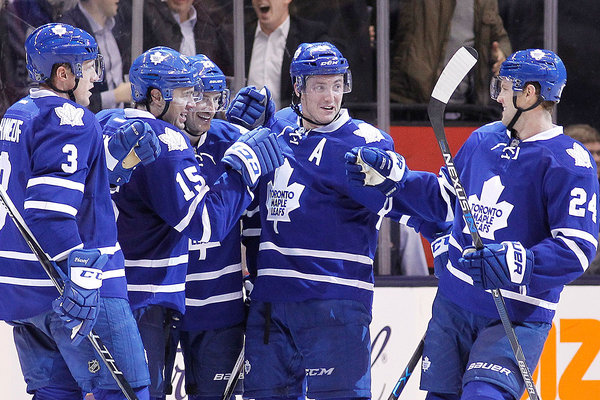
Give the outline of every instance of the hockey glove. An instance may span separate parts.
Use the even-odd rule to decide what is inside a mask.
[[[484,289],[516,288],[514,286],[528,285],[530,281],[533,267],[534,257],[533,253],[525,248],[520,242],[512,241],[505,241],[498,244],[491,244],[487,245],[482,249],[473,251],[472,248],[467,248],[463,253],[463,257],[458,260],[460,266],[466,269],[473,279],[473,284]]]
[[[146,165],[155,160],[160,155],[160,145],[157,137],[149,124],[136,120],[120,129],[112,136],[108,140],[106,155],[109,174],[109,182],[113,185],[121,185],[129,181],[132,171],[139,162]],[[132,150],[140,161],[131,163],[126,164],[124,161],[128,156]]]
[[[401,188],[409,170],[406,166],[404,158],[400,155],[392,151],[386,151],[382,149],[374,147],[356,147],[345,154],[346,164],[346,172],[350,184],[357,186],[374,186],[386,196],[390,196],[397,190]]]
[[[241,174],[245,184],[251,188],[255,187],[260,176],[267,174],[282,165],[284,160],[282,151],[277,140],[276,135],[267,128],[260,128],[251,131],[243,135],[231,146],[226,151],[222,160],[227,166],[237,171]]]
[[[259,91],[253,86],[249,86],[241,89],[236,95],[226,113],[226,117],[229,122],[240,125],[251,130],[269,123],[275,112],[275,104],[272,98],[271,93],[266,86]]]
[[[67,261],[68,277],[59,266],[55,266],[64,283],[64,293],[52,303],[53,309],[65,323],[67,328],[74,329],[71,338],[74,345],[78,345],[92,330],[97,318],[100,297],[99,292],[102,285],[102,269],[108,260],[108,255],[101,255],[100,250],[77,250],[71,252]]]
[[[446,234],[438,237],[431,243],[432,256],[433,254],[434,273],[435,277],[440,278],[442,272],[446,269],[449,258],[448,255],[448,248],[450,236],[450,232]]]

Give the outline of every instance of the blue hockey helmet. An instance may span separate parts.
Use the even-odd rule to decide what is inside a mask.
[[[560,58],[552,51],[540,49],[529,49],[515,52],[502,63],[498,77],[492,81],[491,90],[491,96],[495,101],[500,91],[500,84],[502,80],[508,80],[512,82],[512,87],[513,91],[522,91],[527,83],[538,82],[540,86],[540,96],[543,100],[550,101],[559,102],[563,88],[566,84],[567,75],[565,66]]]
[[[132,89],[132,97],[134,101],[140,102],[146,99],[149,89],[154,88],[159,89],[165,101],[171,101],[173,98],[173,89],[192,87],[196,89],[198,98],[200,98],[203,88],[198,69],[193,67],[189,58],[170,48],[162,46],[158,46],[148,50],[135,59],[130,69],[129,76]]]
[[[229,101],[230,93],[229,89],[227,87],[226,77],[220,68],[204,54],[198,54],[189,58],[193,66],[198,69],[203,84],[204,92],[217,92],[221,95],[213,99],[215,101],[216,111],[222,111],[226,109]]]
[[[300,44],[295,53],[290,66],[290,74],[293,86],[295,84],[298,91],[302,91],[305,87],[306,77],[314,75],[325,75],[344,74],[344,93],[349,93],[352,88],[352,79],[348,61],[334,45],[328,42],[316,42],[314,43],[304,43]]]
[[[68,63],[77,78],[83,78],[83,62],[90,60],[96,60],[95,67],[97,75],[96,81],[103,81],[104,66],[102,57],[98,51],[98,46],[94,38],[88,32],[67,24],[57,23],[50,23],[41,26],[34,30],[27,38],[25,42],[26,58],[26,67],[32,80],[38,82],[46,82],[51,76],[54,64]]]

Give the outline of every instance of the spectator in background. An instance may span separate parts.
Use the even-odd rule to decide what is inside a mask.
[[[403,103],[426,103],[429,99],[435,83],[443,67],[457,49],[466,44],[473,47],[479,52],[479,60],[475,68],[458,88],[450,102],[489,105],[489,84],[492,73],[497,74],[500,65],[512,51],[509,39],[498,12],[497,0],[400,0],[399,20],[394,40],[396,48],[392,49],[393,53],[391,69],[391,100]]]
[[[302,0],[292,4],[292,12],[301,17],[314,21],[319,21],[327,26],[327,32],[332,42],[345,56],[351,66],[352,73],[355,78],[352,84],[352,92],[343,97],[345,102],[364,102],[375,101],[375,52],[372,46],[369,28],[371,21],[372,8],[368,5],[366,0]],[[363,118],[356,112],[352,112],[355,117]],[[309,38],[302,40],[308,42]]]
[[[233,75],[233,64],[232,45],[229,32],[225,32],[226,29],[215,23],[202,1],[198,0],[145,0],[144,5],[144,36],[143,45],[144,51],[156,46],[164,46],[172,48],[187,56],[193,56],[199,53],[205,54],[219,66],[227,76]]]
[[[307,20],[290,14],[289,6],[292,0],[251,0],[257,18],[247,24],[245,30],[245,53],[246,71],[249,85],[258,87],[267,86],[271,92],[277,110],[291,105],[293,89],[289,76],[289,70],[294,51],[301,42],[319,42],[327,40],[327,27],[323,24]]]
[[[132,101],[130,84],[124,80],[124,70],[123,65],[130,57],[130,38],[121,38],[113,34],[116,22],[115,17],[117,13],[119,0],[80,0],[76,6],[62,17],[60,21],[80,28],[92,34],[98,43],[100,52],[103,56],[105,67],[104,81],[94,87],[88,108],[93,112],[97,112],[103,109],[116,108],[122,108],[124,104]],[[118,27],[115,31],[121,31]]]
[[[421,237],[412,227],[402,224],[392,224],[390,239],[393,244],[392,248],[391,263],[391,275],[416,276],[428,276],[429,272]]]
[[[564,132],[565,134],[582,143],[590,152],[595,162],[596,162],[598,177],[600,178],[600,171],[598,171],[600,167],[600,132],[588,124],[575,124],[564,127]],[[600,274],[600,249],[596,254],[585,273],[587,275],[595,275]]]
[[[513,51],[535,48],[544,48],[544,0],[530,0],[526,1],[518,0],[498,0],[499,12],[511,43]]]

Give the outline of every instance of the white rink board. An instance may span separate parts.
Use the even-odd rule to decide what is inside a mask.
[[[600,307],[600,286],[570,286],[565,289],[554,322],[556,326],[555,341],[547,343],[544,354],[549,356],[542,360],[542,383],[537,385],[543,400],[570,399],[579,393],[589,399],[600,399]],[[371,328],[371,338],[373,342],[372,392],[374,400],[386,400],[424,332],[431,312],[431,304],[436,290],[432,287],[379,287],[375,289],[374,313]],[[0,383],[3,390],[2,398],[17,400],[30,400],[30,396],[25,393],[25,387],[13,343],[11,328],[4,323],[0,323],[0,353],[3,357],[0,369]],[[418,367],[399,399],[423,400],[426,394],[418,390],[419,372]],[[174,387],[183,388],[181,380],[183,364],[180,357],[177,363]],[[180,400],[186,398],[179,394],[167,397],[170,400]]]

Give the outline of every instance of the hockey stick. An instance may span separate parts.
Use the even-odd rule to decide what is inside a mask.
[[[478,56],[477,51],[470,47],[461,47],[450,60],[442,72],[433,90],[431,99],[428,105],[428,115],[440,148],[467,226],[470,232],[473,244],[477,250],[484,248],[483,243],[472,214],[465,190],[461,183],[451,155],[444,128],[444,115],[446,104],[458,85],[476,63]],[[509,341],[527,390],[531,400],[539,400],[532,376],[525,359],[523,351],[519,343],[512,323],[509,319],[504,299],[499,289],[493,289],[491,292],[503,326]]]
[[[242,348],[230,375],[225,388],[222,398],[222,400],[229,400],[232,395],[234,391],[240,376],[244,362],[245,354],[245,344],[243,344]]]
[[[63,291],[63,286],[60,278],[49,258],[31,232],[2,185],[0,185],[0,200],[26,242],[41,264],[43,268],[60,294],[62,295]],[[113,357],[110,353],[97,334],[92,330],[87,337],[96,351],[99,355],[125,396],[127,400],[138,400],[137,396],[117,366]]]
[[[392,392],[388,398],[388,400],[397,400],[406,385],[416,366],[420,360],[423,352],[424,340],[424,336],[420,341],[415,351],[411,357],[407,365],[404,369],[402,374],[398,380],[392,391]]]

